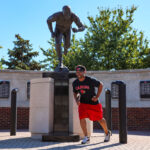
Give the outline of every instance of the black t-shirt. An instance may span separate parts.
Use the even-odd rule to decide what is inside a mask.
[[[86,76],[84,81],[79,81],[77,78],[72,84],[73,88],[73,92],[77,94],[78,93],[80,94],[81,98],[80,97],[80,102],[83,103],[95,105],[99,103],[99,101],[93,102],[92,99],[93,96],[96,96],[95,89],[97,87],[99,87],[100,83],[101,82],[93,78]]]

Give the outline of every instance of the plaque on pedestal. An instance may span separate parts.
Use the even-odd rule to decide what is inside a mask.
[[[9,98],[9,95],[10,91],[9,93],[10,89],[10,82],[8,81],[0,81],[0,98]]]

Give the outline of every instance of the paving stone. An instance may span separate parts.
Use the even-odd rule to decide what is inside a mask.
[[[21,131],[17,131],[17,135],[15,136],[10,136],[10,135],[9,131],[1,131],[0,129],[0,150],[19,150],[23,149],[32,150],[104,150],[150,150],[150,130],[149,132],[137,131],[132,131],[128,132],[128,140],[127,144],[120,144],[119,141],[119,135],[117,131],[112,131],[113,135],[112,134],[110,142],[105,143],[104,141],[103,143],[104,138],[104,134],[103,131],[99,130],[94,130],[94,132],[91,137],[90,143],[85,145],[80,145],[81,141],[79,142],[61,142],[63,143],[57,142],[43,142],[39,140],[30,138],[30,132],[22,130]]]

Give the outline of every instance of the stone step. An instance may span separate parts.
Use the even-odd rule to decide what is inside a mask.
[[[75,134],[71,134],[63,133],[59,132],[61,133],[56,133],[52,135],[43,135],[42,137],[42,141],[48,142],[46,141],[53,142],[76,142],[80,141],[80,136]]]

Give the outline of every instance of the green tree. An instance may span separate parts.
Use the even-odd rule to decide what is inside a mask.
[[[2,71],[3,68],[1,60],[0,61],[0,68]]]
[[[68,66],[70,70],[74,70],[74,69],[77,64],[81,64],[86,66],[88,70],[107,70],[114,69],[118,70],[119,69],[131,69],[146,68],[150,67],[150,49],[148,45],[149,44],[148,40],[144,36],[142,31],[139,32],[131,26],[134,20],[133,16],[137,8],[133,6],[130,8],[125,10],[125,12],[122,8],[114,9],[102,9],[98,8],[98,13],[95,17],[89,16],[88,17],[89,22],[89,26],[87,26],[87,30],[85,35],[83,39],[76,40],[73,35],[71,42],[71,46],[68,52],[67,56],[64,56],[64,65]],[[50,43],[53,47],[49,49],[49,53],[52,53],[49,56],[49,60],[51,60],[51,65],[56,67],[56,61],[52,62],[53,58],[56,58],[56,54],[54,46],[54,42]]]
[[[83,48],[85,48],[92,57],[90,60],[94,62],[88,69],[91,70],[108,70],[113,68],[116,69],[133,69],[137,68],[150,67],[148,66],[144,66],[144,62],[145,62],[148,55],[146,54],[150,53],[150,49],[148,47],[148,43],[147,39],[144,39],[144,37],[143,32],[139,32],[136,30],[131,26],[133,22],[133,15],[137,8],[133,6],[132,5],[132,9],[128,9],[124,12],[122,8],[114,9],[115,10],[105,9],[107,10],[101,9],[97,9],[99,10],[99,14],[94,18],[89,16],[88,18],[90,23],[90,25],[87,30],[83,44]]]
[[[92,62],[92,57],[89,51],[84,48],[83,43],[84,45],[84,41],[81,39],[77,40],[77,38],[76,40],[74,34],[71,41],[71,46],[66,56],[64,56],[64,65],[65,65],[70,69],[68,70],[73,70],[76,68],[74,67],[80,64],[81,65],[87,66],[85,67],[90,68],[91,65],[95,63],[94,59]]]
[[[48,42],[50,46],[50,48],[46,49],[46,50],[40,47],[40,49],[45,57],[45,59],[40,62],[44,65],[44,70],[54,70],[54,69],[58,64],[57,54],[55,48],[55,43],[53,38],[51,38],[49,42],[48,40]]]
[[[32,46],[29,42],[29,40],[25,40],[18,34],[17,34],[14,36],[18,39],[12,43],[14,43],[14,48],[12,50],[8,49],[8,53],[9,59],[8,61],[3,59],[2,60],[2,64],[4,64],[8,67],[7,69],[25,70],[39,70],[44,66],[42,65],[38,62],[34,60],[33,61],[33,57],[39,56],[38,55],[39,53],[35,51],[36,52],[31,51],[33,50]]]

